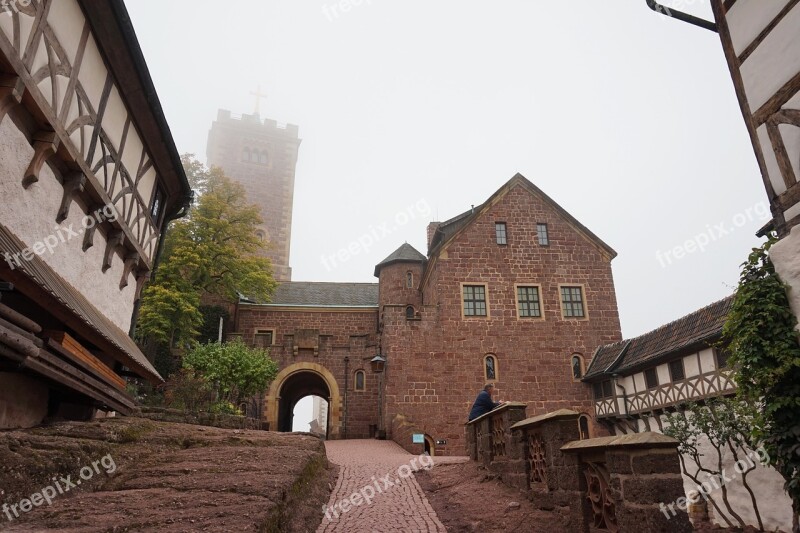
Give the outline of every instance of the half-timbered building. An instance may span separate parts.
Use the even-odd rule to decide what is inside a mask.
[[[0,18],[0,262],[0,427],[34,426],[46,417],[88,418],[97,410],[127,412],[134,404],[125,390],[124,376],[130,374],[158,382],[161,378],[130,337],[141,288],[156,265],[163,227],[186,210],[192,195],[123,1],[32,0],[7,3]]]
[[[721,344],[722,330],[734,297],[730,296],[657,329],[634,338],[597,347],[583,380],[592,386],[597,420],[613,434],[619,435],[651,431],[663,432],[668,423],[664,413],[684,408],[686,402],[702,402],[706,400],[735,394],[736,386],[731,376],[727,352]],[[764,524],[770,529],[791,525],[791,503],[782,489],[782,477],[773,469],[760,467],[747,478],[759,495],[759,504]],[[733,480],[728,487],[730,504],[750,525],[758,525],[748,494],[740,482]],[[712,469],[716,469],[716,454],[705,440],[699,445],[704,455],[701,462],[709,461]],[[733,474],[736,460],[728,453],[723,459],[725,468]],[[684,477],[687,496],[697,485],[688,477]],[[684,457],[692,473],[693,457]],[[717,515],[715,521],[725,526],[725,520]]]
[[[747,129],[750,136],[772,210],[773,220],[763,229],[776,231],[780,240],[771,250],[771,256],[779,276],[792,287],[788,294],[795,315],[800,316],[800,197],[800,80],[800,4],[793,0],[711,0],[720,38]]]

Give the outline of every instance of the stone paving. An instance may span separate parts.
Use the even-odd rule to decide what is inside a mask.
[[[446,532],[413,475],[412,470],[430,467],[432,463],[431,457],[411,455],[392,441],[366,440],[342,440],[325,442],[328,458],[340,467],[339,476],[324,517],[316,533],[344,532],[348,533],[365,532],[369,533],[398,532]],[[435,462],[447,462],[462,461],[466,458],[437,458]]]

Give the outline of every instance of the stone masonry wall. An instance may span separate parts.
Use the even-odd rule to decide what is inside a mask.
[[[449,444],[437,447],[437,455],[462,454],[465,447],[463,426],[471,405],[484,383],[484,356],[494,353],[498,363],[497,389],[499,399],[526,402],[529,415],[565,408],[589,414],[594,413],[589,387],[572,379],[569,361],[572,353],[580,353],[588,361],[597,345],[620,341],[620,328],[609,256],[568,222],[556,209],[521,185],[515,185],[504,195],[498,196],[487,212],[463,231],[428,265],[422,288],[424,304],[419,307],[420,320],[405,320],[405,306],[412,296],[396,295],[396,302],[382,296],[382,348],[388,359],[386,426],[398,412],[409,416],[426,433]],[[488,317],[462,318],[462,283],[487,284]],[[517,318],[516,284],[540,286],[544,318],[540,319]],[[587,319],[563,319],[558,284],[583,285]],[[550,246],[539,246],[536,237],[536,222],[548,223]],[[507,223],[508,245],[495,244],[495,222]]]
[[[255,332],[259,329],[274,329],[274,345],[270,347],[270,355],[279,365],[280,370],[299,363],[317,363],[329,371],[335,378],[342,400],[343,417],[342,424],[348,438],[366,438],[370,436],[370,425],[376,426],[378,422],[379,377],[372,373],[369,362],[378,350],[376,333],[377,311],[368,309],[356,311],[333,310],[328,312],[316,311],[285,310],[268,307],[242,305],[239,311],[238,328],[245,342],[252,345],[255,341]],[[318,354],[314,354],[312,349],[299,349],[295,355],[294,336],[301,330],[318,330]],[[364,392],[355,390],[354,376],[357,369],[365,372],[365,388]],[[349,360],[347,364],[347,380],[345,376],[346,356]],[[346,407],[344,399],[346,393]]]

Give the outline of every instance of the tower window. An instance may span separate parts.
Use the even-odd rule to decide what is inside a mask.
[[[487,316],[486,293],[486,287],[483,285],[463,285],[463,308],[464,316]]]
[[[534,286],[521,286],[517,288],[517,294],[519,317],[534,318],[542,317],[539,291],[538,287]]]
[[[672,382],[677,382],[681,381],[685,379],[685,371],[683,362],[683,358],[670,362],[668,366]]]
[[[498,370],[496,356],[489,354],[484,357],[484,365],[485,377],[484,375],[486,381],[492,381],[497,380]]]
[[[596,400],[614,397],[613,389],[611,380],[605,380],[601,382],[597,382],[593,384],[594,396]]]
[[[728,361],[730,353],[726,348],[715,348],[714,351],[716,358],[717,365],[717,369],[725,369],[729,367]]]
[[[588,415],[582,414],[578,420],[579,428],[580,440],[585,440],[590,438],[589,419]]]
[[[562,303],[562,310],[564,318],[581,318],[585,317],[585,313],[582,290],[582,287],[578,286],[564,286],[560,287]]]
[[[412,289],[413,287],[413,272],[409,271],[406,274],[406,288],[408,289]]]
[[[259,162],[263,164],[266,164],[268,161],[268,155],[266,151],[262,151],[259,156]]]
[[[153,221],[156,226],[160,225],[161,214],[162,214],[165,195],[163,190],[160,186],[156,185],[150,212]]]
[[[575,381],[579,381],[583,377],[584,371],[584,362],[583,357],[579,354],[573,354],[571,360],[571,364],[573,379]]]
[[[497,244],[502,245],[507,245],[507,228],[505,222],[496,222],[495,224],[496,240]]]
[[[354,386],[356,391],[365,391],[365,372],[362,370],[357,370],[355,373]]]
[[[543,223],[537,223],[537,236],[538,242],[540,246],[548,246],[549,242],[548,229],[547,224]]]
[[[645,377],[646,385],[648,389],[652,389],[658,387],[659,383],[658,376],[656,368],[650,368],[645,371]]]
[[[414,307],[410,305],[406,307],[406,319],[410,320],[415,318],[415,311]]]

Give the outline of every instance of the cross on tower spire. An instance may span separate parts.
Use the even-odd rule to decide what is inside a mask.
[[[255,105],[255,109],[254,111],[255,115],[260,115],[260,100],[267,97],[267,95],[261,92],[260,83],[257,87],[256,91],[251,91],[250,94],[256,98]]]

